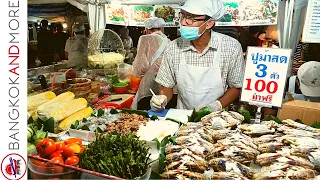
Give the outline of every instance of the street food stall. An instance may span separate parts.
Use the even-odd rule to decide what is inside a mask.
[[[178,12],[184,1],[166,0],[155,0],[151,2],[144,0],[134,1],[110,1],[101,2],[93,1],[73,5],[88,11],[88,17],[91,29],[91,36],[88,47],[88,68],[79,69],[67,68],[65,62],[28,70],[28,166],[30,179],[150,179],[320,179],[320,144],[319,105],[283,100],[285,81],[287,74],[285,70],[292,68],[292,53],[289,42],[295,42],[297,34],[295,25],[293,28],[294,33],[288,35],[283,31],[279,34],[280,48],[273,48],[252,47],[248,48],[246,59],[247,63],[241,98],[244,103],[234,104],[221,111],[213,112],[207,106],[197,110],[187,110],[171,108],[158,112],[130,109],[134,97],[141,79],[132,76],[132,65],[124,63],[125,57],[124,47],[120,38],[114,31],[104,28],[106,23],[128,26],[142,26],[145,19],[152,16],[164,17],[167,27],[179,27]],[[227,12],[216,25],[226,26],[277,25],[283,3],[276,0],[265,1],[255,0],[246,2],[236,0],[223,2]],[[278,117],[272,116],[261,117],[261,107],[282,107]],[[292,22],[285,16],[286,23],[281,23],[277,26],[291,28]],[[257,69],[269,74],[264,76],[256,73]],[[303,103],[307,111],[300,107]],[[292,110],[295,117],[289,116]],[[306,9],[306,4],[300,6]],[[289,5],[293,11],[293,4]]]

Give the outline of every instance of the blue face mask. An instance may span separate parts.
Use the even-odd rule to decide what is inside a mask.
[[[201,25],[201,26],[197,27],[183,26],[180,25],[180,32],[181,36],[183,39],[191,41],[194,40],[198,39],[205,31],[203,33],[199,34],[199,28],[203,25],[207,23],[206,22]]]

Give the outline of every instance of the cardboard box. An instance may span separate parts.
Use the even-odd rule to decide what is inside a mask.
[[[308,125],[311,125],[317,121],[320,121],[320,103],[296,100],[294,100],[283,103],[282,108],[278,109],[278,113],[277,117],[281,120],[290,119],[296,120],[294,119],[299,119],[304,123]]]

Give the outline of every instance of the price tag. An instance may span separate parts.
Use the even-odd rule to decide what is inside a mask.
[[[268,48],[254,47],[248,47],[246,61],[246,66],[243,84],[241,95],[241,101],[249,102],[250,104],[258,106],[267,107],[275,106],[276,107],[281,107],[283,98],[285,83],[286,85],[286,76],[289,62],[291,54],[291,49]]]

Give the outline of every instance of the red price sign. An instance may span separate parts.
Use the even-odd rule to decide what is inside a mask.
[[[255,91],[260,92],[262,92],[266,90],[268,93],[273,94],[278,90],[278,83],[274,81],[271,81],[267,83],[263,80],[258,80],[254,83],[254,87]],[[247,85],[245,89],[246,90],[253,90],[251,89],[252,83],[252,79],[246,79],[247,83]]]
[[[261,47],[249,47],[247,53],[245,74],[244,77],[242,90],[241,95],[241,101],[245,101],[255,105],[268,107],[273,106],[281,107],[286,79],[286,75],[289,61],[289,58],[291,54],[291,50],[289,49],[259,48]]]

